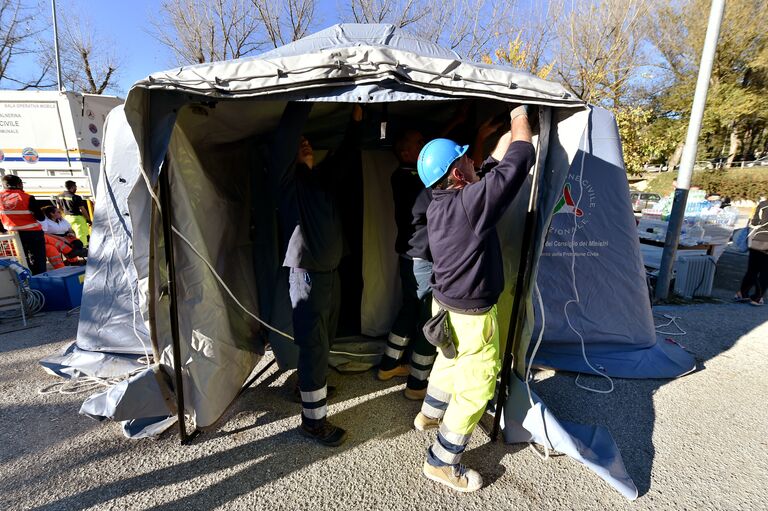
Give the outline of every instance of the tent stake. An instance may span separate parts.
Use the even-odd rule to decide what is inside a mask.
[[[494,443],[498,436],[501,421],[507,397],[507,385],[512,367],[512,349],[519,344],[522,333],[523,320],[524,316],[523,297],[527,292],[530,279],[530,267],[529,262],[533,255],[533,236],[536,220],[538,196],[539,166],[539,152],[537,147],[536,156],[536,162],[533,169],[532,180],[527,213],[526,213],[522,243],[525,251],[521,256],[519,263],[512,310],[510,317],[510,325],[505,346],[499,386],[497,396],[493,426],[489,436]]]
[[[177,405],[177,414],[181,444],[185,445],[191,439],[187,434],[185,422],[183,384],[181,368],[181,361],[179,333],[177,293],[175,278],[175,271],[173,241],[173,235],[171,227],[171,208],[168,158],[166,163],[161,170],[159,177],[160,185],[160,197],[162,204],[162,211],[161,215],[163,227],[165,251],[168,279],[169,304],[170,322],[172,338],[174,372],[175,376],[175,390]]]

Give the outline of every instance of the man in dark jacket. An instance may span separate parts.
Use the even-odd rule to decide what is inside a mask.
[[[493,395],[500,364],[496,302],[504,287],[502,256],[496,225],[522,186],[534,162],[535,154],[526,106],[519,106],[510,113],[511,131],[502,136],[492,156],[501,160],[479,179],[472,160],[465,155],[469,146],[460,146],[447,139],[433,139],[421,151],[418,163],[419,175],[426,186],[433,189],[433,199],[427,211],[428,238],[433,260],[433,314],[443,313],[455,350],[454,357],[448,359],[441,350],[434,365],[425,399],[413,425],[420,431],[440,426],[437,441],[430,447],[423,471],[426,477],[462,492],[475,491],[483,485],[481,475],[459,463],[473,431]]]
[[[362,111],[358,105],[353,106],[353,120],[340,147],[320,164],[315,166],[313,147],[305,137],[299,136],[311,109],[311,103],[288,103],[275,138],[280,147],[273,147],[272,171],[277,173],[281,190],[280,206],[283,240],[287,240],[283,266],[289,268],[289,291],[292,307],[294,339],[299,349],[298,372],[299,387],[302,405],[302,422],[298,432],[326,446],[339,446],[346,438],[346,431],[326,421],[328,392],[327,379],[329,350],[335,336],[339,310],[340,288],[337,270],[344,251],[344,244],[338,194],[343,192],[343,174],[351,169],[360,167],[359,145],[358,141]]]
[[[377,374],[378,379],[385,381],[397,376],[408,376],[404,397],[414,400],[422,400],[426,394],[427,380],[436,356],[436,348],[424,339],[421,328],[428,317],[431,304],[430,280],[432,271],[432,265],[427,236],[426,213],[431,197],[431,191],[425,188],[418,175],[416,161],[425,141],[422,134],[415,130],[408,130],[397,138],[394,149],[400,164],[391,177],[397,234],[395,248],[399,256],[399,266],[402,294],[402,305],[390,332],[384,355]],[[401,362],[405,351],[411,347],[410,368]]]

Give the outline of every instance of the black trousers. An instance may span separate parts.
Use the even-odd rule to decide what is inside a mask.
[[[340,284],[337,272],[314,272],[291,268],[289,275],[289,292],[291,301],[295,344],[299,347],[298,372],[299,389],[302,393],[303,415],[313,421],[323,420],[326,401],[325,392],[328,369],[328,360],[330,347],[335,338],[339,314],[340,294]]]
[[[17,231],[32,275],[36,275],[45,272],[47,268],[46,266],[45,243],[44,233],[41,229],[37,231]]]
[[[747,271],[742,281],[740,290],[743,297],[749,297],[756,302],[760,300],[768,289],[768,253],[759,250],[749,249]],[[756,291],[750,295],[749,292],[754,285]]]

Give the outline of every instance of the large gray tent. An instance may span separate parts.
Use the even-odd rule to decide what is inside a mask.
[[[397,310],[399,294],[389,176],[396,164],[388,145],[397,129],[416,126],[428,132],[447,120],[458,100],[472,100],[478,120],[505,112],[512,102],[540,104],[536,171],[540,177],[512,204],[498,231],[504,248],[506,289],[499,306],[503,329],[508,329],[519,259],[531,250],[530,276],[538,274],[543,302],[570,300],[568,288],[553,289],[547,278],[571,281],[570,269],[562,265],[543,272],[539,258],[570,171],[586,169],[594,181],[601,181],[602,161],[611,162],[607,193],[617,198],[601,213],[617,231],[627,230],[631,214],[626,181],[616,177],[615,168],[621,169],[621,148],[611,113],[584,104],[560,85],[502,67],[462,61],[455,53],[386,25],[338,25],[258,57],[186,67],[155,74],[133,85],[125,104],[109,115],[105,137],[103,167],[77,341],[65,354],[42,361],[47,370],[67,376],[133,374],[129,379],[85,401],[82,413],[123,421],[128,435],[139,436],[166,426],[176,412],[178,377],[182,379],[185,415],[199,430],[214,425],[240,391],[270,342],[282,367],[291,367],[292,347],[280,334],[265,328],[259,320],[290,334],[290,312],[278,253],[273,183],[265,170],[270,138],[289,100],[315,103],[304,133],[319,147],[331,148],[342,132],[352,103],[363,103],[377,133],[364,139],[359,193],[361,220],[358,302],[341,306],[354,307],[359,335],[384,336]],[[507,441],[536,442],[563,451],[591,468],[630,499],[638,494],[608,433],[601,428],[559,423],[524,383],[534,324],[532,281],[524,282],[524,322],[519,342],[513,348],[515,359],[503,427]],[[610,244],[613,256],[600,259],[602,265],[616,267],[610,288],[631,298],[611,318],[610,328],[600,330],[600,346],[611,353],[657,350],[648,301],[636,299],[645,284],[636,239],[621,233]],[[590,340],[592,314],[608,315],[601,301],[598,312],[590,307],[592,296],[582,296],[576,316],[585,339]],[[537,190],[538,211],[530,247],[521,246],[530,189]],[[557,367],[555,343],[574,343],[559,327],[543,345],[547,365]],[[658,376],[682,375],[693,366],[678,347],[675,367]],[[169,279],[166,255],[171,245],[173,279]],[[557,317],[557,306],[548,308],[550,317]],[[610,332],[616,332],[620,342],[612,343]],[[173,314],[170,299],[175,297],[177,312]]]

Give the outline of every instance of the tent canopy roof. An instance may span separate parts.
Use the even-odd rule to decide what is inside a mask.
[[[137,99],[137,89],[177,91],[218,98],[273,95],[289,99],[342,102],[385,102],[409,100],[478,97],[564,106],[582,107],[584,103],[560,85],[511,68],[461,60],[457,54],[436,44],[409,34],[392,25],[376,24],[339,24],[285,46],[255,57],[183,67],[153,74],[135,84],[127,102]],[[285,93],[302,91],[302,95],[286,98]]]

